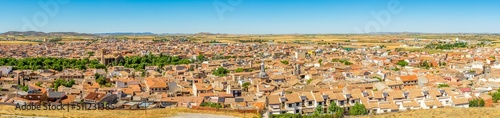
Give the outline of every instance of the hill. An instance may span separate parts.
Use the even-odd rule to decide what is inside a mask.
[[[418,110],[393,113],[383,114],[378,115],[360,116],[360,118],[413,118],[491,118],[500,116],[500,109],[498,108],[437,108],[439,109]]]

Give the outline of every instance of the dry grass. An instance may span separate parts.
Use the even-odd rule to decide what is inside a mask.
[[[395,113],[382,114],[378,115],[361,116],[361,118],[444,118],[442,117],[449,118],[496,118],[500,116],[500,109],[498,108],[439,108],[437,109],[421,110],[407,111]]]
[[[233,112],[213,112],[209,111],[195,110],[184,108],[173,108],[157,109],[147,110],[147,116],[144,110],[111,110],[79,111],[75,110],[63,111],[51,111],[45,110],[31,111],[27,111],[15,110],[15,106],[0,106],[0,114],[7,115],[31,116],[59,117],[73,117],[71,118],[83,117],[90,118],[88,117],[101,118],[113,117],[128,118],[153,118],[173,116],[180,113],[199,113],[206,114],[223,115],[239,117],[244,117],[244,114]],[[256,114],[246,114],[246,117],[256,117]]]
[[[12,45],[27,44],[37,44],[37,42],[33,42],[23,41],[0,41],[0,45]]]

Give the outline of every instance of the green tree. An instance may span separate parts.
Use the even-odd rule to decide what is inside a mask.
[[[35,85],[41,87],[41,84],[43,83],[39,82],[36,82]]]
[[[242,68],[238,68],[234,71],[237,72],[244,72],[244,69]]]
[[[318,61],[319,64],[322,64],[322,61],[324,60],[320,59]]]
[[[317,105],[317,107],[316,107],[314,112],[313,115],[314,116],[319,116],[324,113],[323,110],[324,112],[322,105]]]
[[[364,105],[357,102],[356,104],[355,102],[355,104],[349,112],[349,115],[355,115],[353,116],[358,115],[366,115],[368,113],[365,106]]]
[[[248,87],[249,87],[251,83],[247,82],[246,82],[242,84],[242,87],[247,91],[248,91]]]
[[[197,55],[196,59],[198,62],[202,62],[206,60],[205,56],[201,54]]]
[[[334,114],[334,117],[343,117],[344,109],[336,104],[336,102],[332,101],[329,106],[328,108],[328,112],[331,114]]]
[[[308,84],[310,84],[313,80],[314,79],[309,79],[305,82]]]
[[[451,87],[447,84],[440,84],[439,83],[438,88],[447,87]]]
[[[489,94],[492,96],[493,102],[495,102],[496,103],[499,99],[500,101],[500,90],[499,88],[496,92]]]
[[[226,76],[229,72],[230,71],[222,67],[220,67],[218,68],[211,73],[214,75],[220,77]]]
[[[87,52],[87,54],[90,56],[88,57],[94,56],[95,52],[89,51],[91,52]]]
[[[400,60],[400,61],[396,63],[398,65],[402,67],[404,67],[408,65],[408,62],[404,61],[405,60]]]
[[[383,79],[377,76],[373,77],[377,79],[381,82],[383,81]]]
[[[22,91],[28,92],[27,91],[29,90],[29,87],[27,86],[23,86],[21,85],[20,87]]]
[[[280,62],[286,65],[288,65],[290,63],[286,60],[281,60]]]
[[[485,101],[483,99],[477,98],[479,99],[474,99],[470,101],[469,102],[469,107],[484,107],[485,105]]]

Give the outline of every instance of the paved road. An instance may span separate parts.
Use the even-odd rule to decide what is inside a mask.
[[[179,114],[175,116],[169,117],[172,118],[238,118],[236,117],[231,116],[219,115],[206,114],[192,113],[182,113],[180,114]]]

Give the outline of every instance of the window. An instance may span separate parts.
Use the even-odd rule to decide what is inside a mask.
[[[312,106],[313,104],[312,100],[311,102],[310,100],[308,103],[309,106]]]
[[[292,104],[288,104],[288,107],[291,108],[292,106]]]
[[[296,106],[300,106],[300,103],[296,103]]]
[[[299,113],[299,110],[296,110],[295,113]]]

